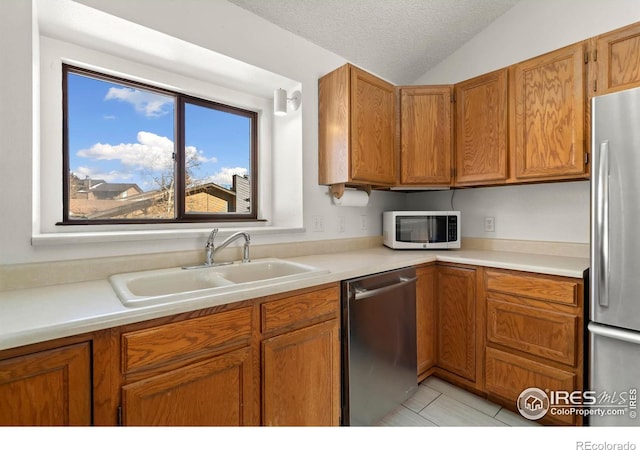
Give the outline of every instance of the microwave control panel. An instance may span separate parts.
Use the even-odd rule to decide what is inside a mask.
[[[452,242],[457,240],[457,216],[448,216],[448,221],[447,219],[448,227],[448,242]]]

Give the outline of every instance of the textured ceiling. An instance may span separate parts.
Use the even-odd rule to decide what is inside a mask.
[[[521,0],[228,0],[232,3],[345,58],[349,61],[396,84],[407,84],[413,82],[452,53]]]

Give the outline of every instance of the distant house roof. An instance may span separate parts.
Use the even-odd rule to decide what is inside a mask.
[[[142,193],[143,191],[137,184],[133,183],[102,183],[91,187],[90,190],[97,192],[106,192],[119,193],[124,192],[132,188],[136,190],[138,193]]]
[[[145,192],[135,183],[109,183],[104,180],[86,179],[81,181],[78,187],[78,192],[97,192],[118,194],[133,188],[139,193]]]
[[[93,219],[118,216],[130,213],[139,210],[147,208],[155,203],[159,199],[166,195],[166,190],[157,190],[145,192],[140,189],[137,184],[117,183],[107,183],[102,180],[90,180],[92,185],[89,191],[96,192],[109,192],[116,193],[123,192],[132,187],[138,190],[138,194],[131,195],[121,201],[127,202],[120,206],[97,212],[88,216],[88,218]],[[238,192],[211,182],[185,188],[185,195],[188,197],[203,192],[215,197],[222,199],[228,203],[229,212],[236,212],[245,211],[250,208],[250,198],[238,198],[238,193],[244,195],[250,195],[247,178],[234,175],[233,189],[238,189]],[[78,192],[87,192],[86,188],[85,190]]]

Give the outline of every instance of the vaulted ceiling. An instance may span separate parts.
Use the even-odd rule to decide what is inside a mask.
[[[228,0],[242,8],[248,10],[280,27],[300,36],[396,84],[410,84],[431,69],[521,0]]]

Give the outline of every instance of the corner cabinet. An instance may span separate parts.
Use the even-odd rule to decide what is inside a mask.
[[[476,269],[473,267],[446,265],[439,264],[437,268],[437,320],[438,326],[437,349],[437,365],[440,370],[437,374],[453,381],[475,389],[481,387],[481,366],[478,362],[478,347],[481,342],[478,337],[481,331],[477,326],[482,323],[482,315],[476,299]]]
[[[417,370],[418,380],[422,381],[432,373],[436,363],[437,339],[436,300],[436,265],[416,267],[417,284],[416,282],[416,317],[417,345]]]
[[[324,185],[344,184],[357,185],[390,186],[396,184],[397,158],[395,146],[396,120],[396,97],[395,86],[350,64],[346,64],[319,79],[319,184]]]
[[[409,186],[413,185],[424,186],[434,185],[441,186],[450,186],[452,179],[453,123],[452,100],[452,86],[417,86],[400,88],[400,185]]]
[[[585,55],[586,43],[578,43],[515,65],[512,69],[513,94],[512,137],[512,174],[515,182],[554,180],[563,180],[588,177],[588,171],[585,141],[585,94],[586,72]]]
[[[486,184],[504,184],[508,177],[508,117],[507,113],[508,97],[508,69],[503,69],[462,82],[455,85],[456,115],[455,186],[474,186]]]
[[[0,426],[55,426],[64,425],[79,426],[92,424],[92,387],[91,346],[89,341],[45,350],[0,360]]]

